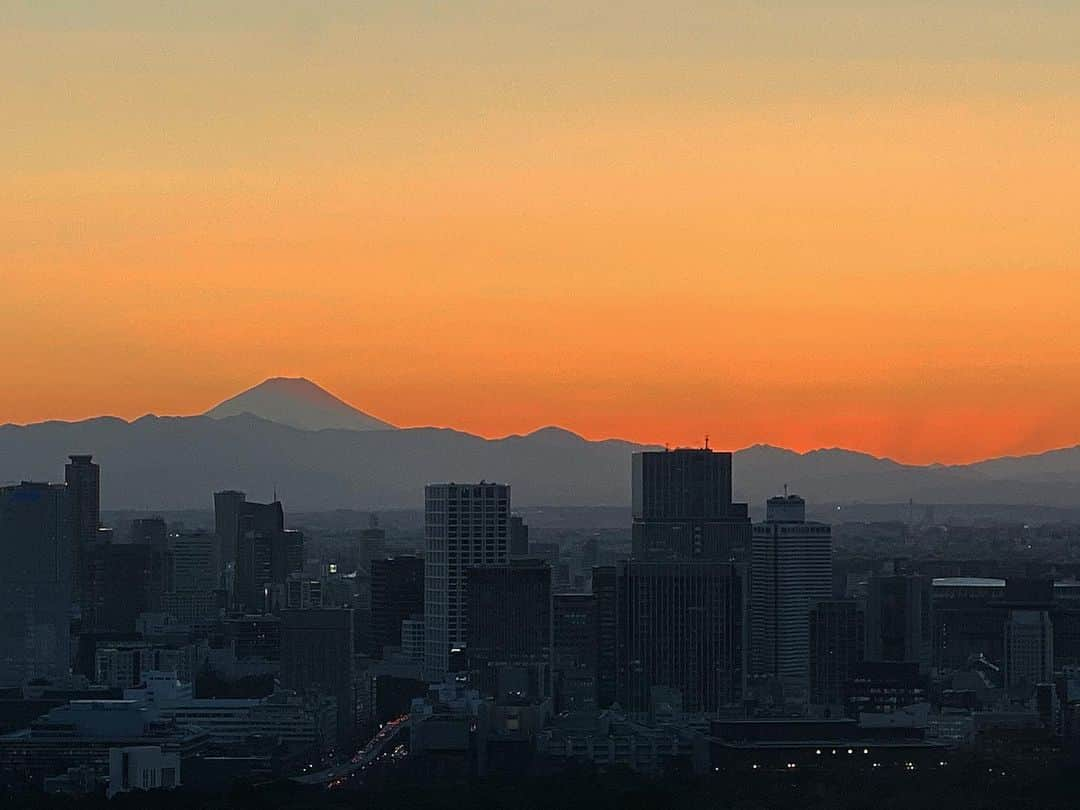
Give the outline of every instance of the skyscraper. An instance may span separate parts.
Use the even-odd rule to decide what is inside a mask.
[[[337,699],[338,741],[343,744],[355,730],[355,680],[353,611],[349,609],[324,609],[288,609],[281,612],[281,680],[284,687],[301,692],[312,689]]]
[[[472,683],[484,694],[501,699],[511,692],[520,692],[532,697],[552,697],[552,608],[551,569],[544,561],[523,559],[500,565],[467,568],[467,655]]]
[[[571,594],[554,594],[553,599],[553,653],[557,711],[595,710],[597,693],[597,631],[596,598],[593,593],[575,593]]]
[[[31,678],[65,674],[69,666],[69,628],[72,599],[71,559],[72,551],[67,520],[70,514],[66,488],[63,484],[25,483],[0,488],[0,673],[0,685],[19,685]]]
[[[239,491],[227,490],[214,493],[214,507],[215,533],[219,542],[219,557],[222,566],[235,561],[236,550],[238,544],[239,518],[242,507],[246,500],[246,494]]]
[[[1005,686],[1016,696],[1029,697],[1037,684],[1052,682],[1054,674],[1054,627],[1050,612],[1055,608],[1053,580],[1010,578],[1006,580],[1005,596],[999,606],[1007,611],[1004,627],[1004,666]]]
[[[809,612],[809,703],[817,705],[842,705],[845,699],[844,687],[855,677],[858,665],[862,662],[864,650],[864,632],[863,615],[854,600],[819,601]]]
[[[303,536],[301,532],[284,529],[284,515],[281,503],[277,501],[266,504],[244,501],[238,505],[237,518],[235,561],[235,604],[248,611],[261,611],[267,608],[266,587],[272,584],[284,585],[290,575],[301,571],[303,564]]]
[[[637,560],[696,559],[726,560],[744,557],[751,537],[751,526],[746,503],[732,503],[732,457],[730,453],[718,453],[708,449],[679,449],[672,451],[634,453],[632,458],[633,556]]]
[[[65,479],[68,494],[67,499],[69,510],[68,521],[72,547],[70,574],[73,578],[73,594],[75,599],[79,599],[84,564],[83,557],[85,549],[95,542],[100,524],[100,469],[89,454],[69,455],[69,462],[65,467]]]
[[[617,633],[616,665],[617,701],[635,714],[650,711],[660,703],[669,703],[677,696],[680,710],[708,714],[742,699],[746,668],[744,658],[744,567],[752,532],[746,504],[732,502],[732,455],[703,449],[634,453],[632,459],[632,559],[618,564],[614,578]]]
[[[424,560],[419,557],[406,555],[390,558],[373,560],[371,564],[371,596],[372,654],[381,658],[385,647],[402,647],[402,623],[412,617],[420,618],[424,611]]]
[[[640,561],[632,560],[619,563],[616,577],[618,624],[618,702],[627,710],[638,713],[651,711],[656,689],[679,692],[683,710],[692,713],[711,713],[742,700],[744,679],[743,642],[743,579],[735,564],[718,562]]]
[[[830,525],[805,521],[805,501],[794,494],[768,499],[766,521],[753,527],[751,563],[751,653],[753,674],[776,677],[799,692],[805,692],[809,676],[809,611],[818,603],[832,597],[832,550]]]
[[[595,603],[596,675],[596,695],[597,707],[601,709],[608,708],[617,701],[617,675],[619,663],[618,652],[618,625],[619,617],[617,601],[617,575],[615,566],[599,566],[592,569],[592,593]]]
[[[149,544],[98,542],[85,549],[83,587],[81,601],[82,629],[102,633],[130,634],[135,632],[135,624],[139,614],[151,610],[160,605],[161,583],[154,565],[155,550]]]
[[[431,680],[441,680],[447,673],[451,646],[466,644],[467,627],[466,570],[475,566],[507,564],[508,559],[510,486],[483,482],[476,484],[432,484],[425,487],[425,676]]]
[[[872,577],[869,582],[866,615],[866,660],[870,662],[899,662],[916,663],[924,670],[929,668],[931,658],[933,630],[931,592],[931,581],[928,577],[906,574],[891,574]]]

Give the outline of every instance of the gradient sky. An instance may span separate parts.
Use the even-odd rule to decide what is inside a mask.
[[[493,436],[559,423],[592,438],[610,437],[733,447],[764,441],[800,450],[839,445],[915,462],[960,461],[1080,443],[1080,4],[1074,2],[642,2],[273,2],[8,0],[0,5],[0,336],[4,350],[0,422],[198,412],[270,375],[304,375],[375,415],[402,425],[441,424]]]

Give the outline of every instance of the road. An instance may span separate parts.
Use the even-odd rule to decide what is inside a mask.
[[[293,777],[293,781],[308,785],[324,785],[330,789],[340,786],[366,768],[389,751],[393,751],[394,746],[403,730],[407,728],[409,715],[403,715],[383,725],[375,736],[347,762],[316,772]]]

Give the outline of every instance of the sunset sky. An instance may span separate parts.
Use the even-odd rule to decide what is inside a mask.
[[[4,351],[0,422],[200,412],[270,375],[306,376],[366,411],[400,425],[440,424],[494,437],[556,423],[593,438],[610,437],[731,447],[765,441],[799,450],[838,445],[914,462],[964,461],[1080,443],[1080,2],[924,1],[742,2],[420,2],[8,0],[0,10],[0,335]]]

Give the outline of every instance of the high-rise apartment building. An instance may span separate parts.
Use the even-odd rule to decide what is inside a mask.
[[[469,567],[507,564],[508,559],[510,486],[483,482],[472,484],[432,484],[425,487],[425,583],[424,606],[425,630],[425,676],[431,680],[441,680],[448,672],[450,647],[465,644],[468,624],[466,586],[466,572]]]
[[[775,677],[802,693],[807,688],[809,675],[809,615],[814,605],[832,598],[832,552],[831,529],[830,525],[805,521],[805,502],[795,494],[768,499],[765,522],[753,527],[751,562],[751,652],[753,674]]]

